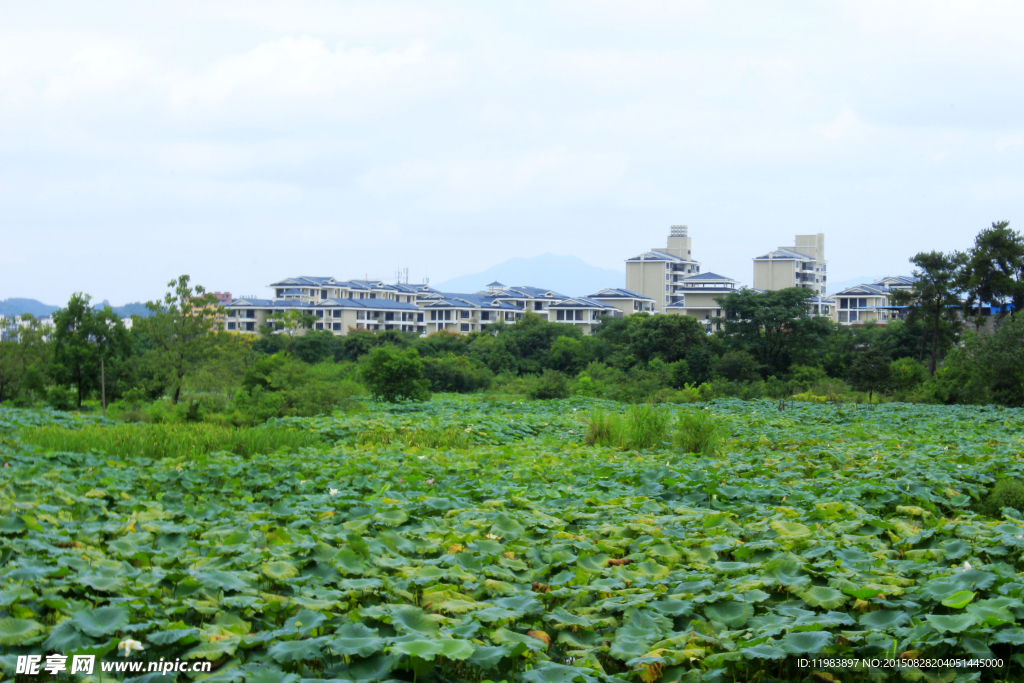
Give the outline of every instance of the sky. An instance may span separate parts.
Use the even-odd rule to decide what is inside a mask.
[[[268,283],[296,274],[393,280],[397,269],[408,268],[410,281],[440,281],[485,269],[510,257],[571,253],[598,267],[622,269],[624,259],[664,244],[670,224],[686,224],[703,267],[751,284],[751,258],[793,243],[793,235],[825,232],[830,281],[909,272],[908,258],[919,251],[967,249],[977,232],[998,219],[1024,226],[1024,2],[935,0],[799,2],[657,0],[526,2],[365,2],[226,0],[0,2],[0,298],[28,297],[59,305],[77,290],[117,304],[161,297],[169,281],[184,272],[209,289],[265,297]]]

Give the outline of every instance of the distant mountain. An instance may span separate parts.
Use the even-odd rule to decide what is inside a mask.
[[[431,283],[431,287],[443,292],[472,293],[486,289],[488,284],[497,281],[507,286],[532,286],[552,290],[568,296],[583,296],[595,293],[604,287],[625,287],[625,273],[621,271],[593,266],[574,256],[564,256],[548,253],[530,258],[515,257],[493,266],[482,272],[458,277],[439,283]]]
[[[111,306],[112,309],[119,318],[127,318],[133,315],[137,315],[144,318],[152,316],[152,312],[147,309],[144,303],[138,302],[134,302],[119,306]],[[94,308],[101,308],[106,305],[111,305],[105,300],[99,304],[94,305]]]
[[[0,315],[11,318],[20,316],[26,313],[28,313],[36,317],[47,317],[59,308],[57,307],[48,305],[32,299],[16,298],[10,298],[0,302]]]
[[[28,313],[38,318],[50,316],[61,307],[48,305],[32,299],[10,298],[0,302],[0,315],[10,318],[17,317]],[[126,318],[135,315],[148,318],[152,314],[143,303],[135,302],[120,306],[111,306],[117,317]],[[98,304],[94,304],[94,308],[101,308],[105,305],[111,305],[105,300]]]

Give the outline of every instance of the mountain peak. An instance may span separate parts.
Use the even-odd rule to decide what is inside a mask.
[[[608,287],[623,287],[625,282],[624,272],[590,265],[576,256],[555,254],[548,252],[534,257],[513,257],[478,273],[460,276],[431,286],[439,291],[470,293],[485,290],[490,282],[500,282],[513,287],[526,285],[550,289],[571,296],[584,296]]]

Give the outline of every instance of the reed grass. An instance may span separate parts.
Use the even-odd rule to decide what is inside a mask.
[[[367,431],[359,435],[358,443],[363,446],[390,445],[399,445],[411,447],[421,447],[439,449],[467,449],[473,447],[473,441],[469,434],[457,427],[450,427],[444,428],[435,426],[426,428],[395,429],[391,428],[378,428]]]
[[[303,447],[323,445],[323,439],[319,434],[295,429],[276,427],[239,428],[200,423],[196,424],[124,424],[109,426],[88,426],[77,429],[55,426],[38,427],[21,430],[20,441],[53,452],[83,452],[95,451],[122,458],[146,457],[154,459],[177,458],[191,459],[224,450],[242,457],[281,451],[294,452]]]

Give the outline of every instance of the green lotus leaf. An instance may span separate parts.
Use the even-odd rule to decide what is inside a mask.
[[[834,609],[842,605],[848,601],[849,597],[840,591],[835,589],[822,586],[815,586],[798,593],[799,596],[804,602],[813,607],[821,607],[827,609]]]
[[[312,661],[320,657],[322,651],[327,641],[325,637],[311,639],[276,642],[268,648],[267,653],[271,658],[280,663]]]
[[[146,635],[146,640],[155,645],[168,645],[184,641],[186,645],[194,642],[200,630],[193,628],[175,629],[150,633]]]
[[[191,649],[182,656],[183,659],[206,659],[212,661],[216,661],[234,655],[237,649],[241,639],[236,636],[210,642],[203,642]]]
[[[502,659],[509,656],[512,652],[512,648],[505,646],[476,646],[473,655],[468,659],[469,663],[479,667],[483,669],[490,670],[497,668]]]
[[[959,591],[951,595],[941,601],[941,605],[955,609],[962,609],[972,602],[976,595],[976,593],[969,591]]]
[[[528,683],[597,683],[598,678],[588,675],[584,669],[548,662],[543,662],[537,667],[520,675],[522,680]]]
[[[285,561],[274,561],[261,564],[261,569],[262,573],[269,578],[276,580],[283,580],[293,578],[298,576],[298,570],[293,563]]]
[[[525,532],[525,528],[515,520],[504,513],[500,513],[494,518],[489,532],[503,539],[514,541],[522,537]]]
[[[744,657],[748,659],[765,659],[776,660],[786,658],[787,652],[781,648],[766,644],[759,645],[742,649],[741,652]]]
[[[442,653],[443,649],[442,641],[425,639],[419,636],[406,636],[395,640],[391,646],[391,652],[406,655],[415,656],[427,660],[433,660],[435,656]]]
[[[17,645],[32,639],[41,634],[44,630],[43,625],[33,620],[27,619],[8,618],[0,618],[0,645]]]
[[[875,630],[887,630],[901,626],[910,621],[910,617],[906,612],[898,610],[878,610],[863,614],[859,619],[859,623],[864,627]]]
[[[773,520],[770,524],[771,528],[775,530],[780,536],[787,537],[805,537],[813,535],[811,529],[805,525],[789,520]]]
[[[103,607],[96,609],[88,609],[77,612],[72,616],[71,622],[74,627],[80,631],[94,637],[99,637],[112,634],[124,629],[130,622],[130,611],[124,607]]]
[[[968,606],[966,611],[976,617],[979,623],[989,626],[997,626],[1008,623],[1012,623],[1016,621],[1015,615],[1010,611],[1011,607],[1020,607],[1020,600],[1007,597],[1001,597],[978,601]]]
[[[44,650],[69,654],[77,652],[83,649],[94,647],[98,641],[83,634],[74,627],[70,621],[65,621],[55,627],[44,642],[42,646]]]
[[[440,624],[437,620],[433,619],[428,616],[419,608],[406,606],[396,609],[391,616],[391,621],[392,625],[399,629],[406,632],[410,631],[421,634],[434,634],[439,630]]]
[[[960,633],[974,625],[978,620],[973,614],[958,614],[956,615],[926,615],[925,618],[935,629],[941,633],[949,632],[954,633]]]
[[[783,637],[779,643],[782,649],[788,653],[793,655],[808,654],[815,654],[821,651],[825,647],[832,643],[832,634],[827,631],[807,631],[803,632],[792,632]]]
[[[234,573],[220,570],[213,570],[205,572],[195,572],[192,577],[201,585],[208,588],[230,591],[241,591],[250,590],[254,587]]]
[[[754,606],[745,602],[735,601],[725,601],[703,606],[704,614],[710,620],[716,621],[734,629],[744,626],[754,613]]]
[[[998,630],[992,638],[992,642],[997,643],[1004,643],[1016,646],[1024,645],[1024,629],[1018,626],[1014,626],[1009,628]]]
[[[383,649],[386,642],[383,638],[378,637],[378,632],[360,623],[345,623],[338,628],[333,639],[329,641],[328,646],[330,650],[340,655],[367,657]]]
[[[462,640],[450,639],[442,641],[442,649],[441,654],[449,659],[459,661],[465,660],[472,656],[476,649],[474,645],[467,640]]]
[[[289,673],[285,673],[279,668],[272,666],[261,666],[257,671],[245,673],[245,683],[297,683],[300,679],[299,674]]]

